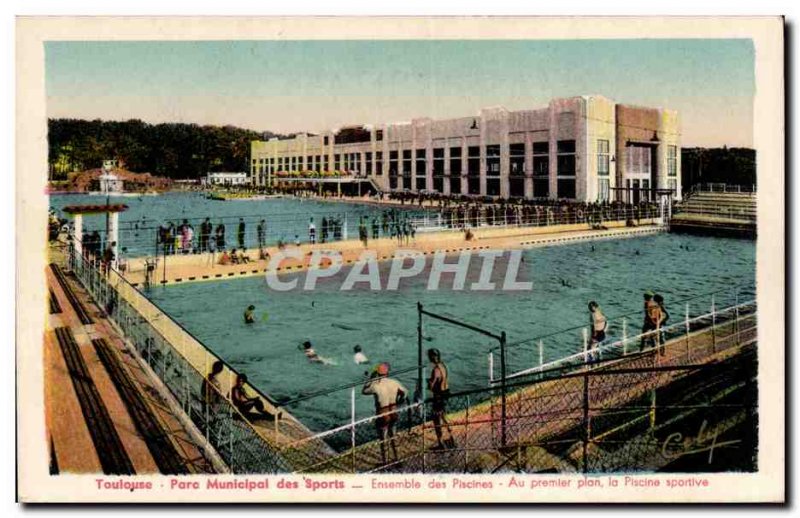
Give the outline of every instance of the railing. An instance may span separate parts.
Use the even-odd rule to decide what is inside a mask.
[[[310,241],[308,226],[312,217],[316,228],[316,242],[333,242],[358,238],[358,230],[361,217],[382,219],[378,212],[346,211],[325,211],[319,209],[315,212],[272,215],[268,217],[260,216],[227,216],[211,218],[212,230],[207,236],[201,233],[200,226],[206,218],[163,218],[163,220],[149,219],[145,221],[124,221],[119,223],[118,236],[120,247],[126,248],[125,256],[132,257],[192,254],[206,252],[246,248],[256,249],[279,244],[294,244],[296,238],[304,244]],[[174,223],[173,235],[167,240],[159,238],[159,224]],[[193,229],[192,238],[185,241],[177,229],[185,220]],[[398,218],[404,221],[409,217],[422,214],[422,210],[408,210],[399,211]],[[244,220],[245,230],[240,241],[238,227],[240,218]],[[217,228],[220,224],[224,226],[223,240],[218,241]],[[104,244],[107,237],[104,228],[97,229]],[[257,229],[262,218],[266,221],[263,233]],[[84,221],[84,231],[96,230]],[[388,236],[388,226],[385,232],[381,229],[384,238]],[[323,227],[322,218],[330,222]],[[371,235],[371,226],[368,221],[367,228]],[[104,249],[101,243],[100,250]]]
[[[128,257],[178,255],[245,248],[251,250],[279,244],[294,244],[296,239],[302,243],[310,242],[308,227],[313,216],[317,243],[357,239],[362,218],[369,239],[409,236],[415,233],[498,227],[538,227],[571,224],[587,224],[601,226],[606,222],[630,221],[637,223],[658,219],[663,223],[664,213],[655,205],[642,204],[620,208],[612,205],[575,207],[564,213],[556,206],[472,206],[465,210],[453,208],[414,208],[388,207],[379,212],[373,208],[370,212],[317,210],[313,212],[282,214],[267,217],[250,215],[216,217],[211,220],[212,232],[207,235],[200,232],[200,225],[205,221],[205,217],[185,218],[181,217],[120,222],[118,230],[119,247],[126,249],[124,255]],[[172,236],[167,240],[159,238],[159,225],[171,223],[175,225]],[[176,228],[185,221],[193,227],[192,238],[185,240]],[[219,225],[225,226],[224,239],[220,244],[216,230]],[[245,222],[245,230],[240,240],[238,229],[240,217]],[[265,230],[259,233],[258,226],[262,219],[266,220]],[[98,229],[102,243],[106,241],[105,230]],[[93,229],[85,222],[84,231]],[[323,217],[331,223],[322,226]],[[104,250],[103,244],[98,242],[98,250]]]
[[[279,415],[279,410],[272,406],[269,398],[250,385],[245,384],[245,391],[251,396],[258,397],[273,416],[273,420],[258,427],[252,416],[244,416],[229,398],[238,373],[133,287],[116,271],[103,272],[90,259],[73,253],[68,260],[70,268],[98,305],[118,327],[126,339],[165,385],[210,444],[234,473],[270,473],[292,471],[292,466],[278,453],[279,442],[310,435],[295,419]],[[214,383],[204,383],[215,362],[221,362],[223,366]],[[329,451],[317,443],[312,443],[321,456]]]
[[[742,221],[753,222],[757,222],[757,214],[752,210],[746,210],[741,208],[725,207],[718,207],[710,210],[705,208],[701,209],[689,205],[681,208],[674,216],[684,215],[703,216],[714,218],[725,218]]]
[[[590,361],[605,358],[616,358],[640,351],[642,343],[651,341],[652,333],[643,333],[639,330],[642,320],[642,311],[614,316],[607,315],[606,339],[594,348],[591,343],[589,326],[578,326],[507,344],[507,366],[517,369],[506,376],[508,380],[532,375],[542,376],[546,373],[555,374],[564,369],[574,368]],[[755,287],[751,284],[744,284],[711,293],[702,294],[667,304],[671,312],[669,325],[660,329],[660,338],[662,342],[670,340],[682,335],[686,336],[687,344],[691,344],[691,333],[695,330],[736,317],[741,312],[755,311]],[[491,349],[487,357],[489,386],[499,383],[499,378],[495,375],[497,349]],[[554,351],[572,350],[576,353],[548,361],[546,354],[547,350]]]
[[[530,472],[585,472],[655,471],[686,452],[668,438],[679,430],[686,436],[686,428],[707,432],[706,438],[730,431],[747,419],[753,420],[757,398],[754,389],[757,322],[753,313],[716,327],[718,332],[727,326],[736,327],[736,332],[721,334],[715,342],[719,351],[735,349],[743,353],[713,362],[704,362],[715,346],[709,338],[688,353],[686,343],[679,340],[666,344],[663,357],[655,348],[614,360],[605,360],[584,368],[560,373],[558,377],[509,383],[505,420],[502,416],[499,389],[489,388],[453,394],[443,403],[429,399],[396,410],[398,432],[394,436],[378,437],[376,427],[387,414],[354,421],[316,436],[349,443],[354,446],[326,459],[311,459],[297,471],[320,473],[433,473],[517,471]],[[754,469],[751,451],[743,450],[741,469]],[[674,388],[671,384],[684,378],[688,381]],[[714,334],[713,327],[705,329],[705,334]],[[505,428],[507,441],[500,439]]]
[[[721,193],[734,193],[757,194],[756,184],[744,185],[735,185],[723,183],[699,183],[692,186],[691,191],[692,193],[696,192]]]
[[[591,444],[607,443],[615,450],[623,447],[631,434],[642,427],[656,429],[655,415],[677,414],[706,415],[719,411],[721,427],[728,408],[717,408],[715,399],[676,404],[656,404],[652,392],[679,377],[695,371],[711,372],[712,367],[704,365],[712,355],[754,344],[757,338],[756,302],[750,301],[687,319],[661,330],[659,347],[640,350],[640,336],[632,336],[627,340],[631,350],[626,354],[618,354],[626,343],[609,344],[590,362],[589,351],[525,372],[517,372],[507,377],[507,393],[505,405],[496,378],[488,388],[454,394],[443,403],[430,398],[411,401],[392,412],[360,418],[355,413],[356,386],[350,388],[351,421],[284,446],[281,452],[301,472],[344,473],[395,472],[472,472],[499,469],[507,463],[521,463],[529,470],[586,471],[604,471],[609,465],[619,469],[637,469],[623,458],[606,457],[591,464],[588,460]],[[316,439],[337,446],[335,454],[326,458],[306,454],[305,444]],[[389,416],[396,420],[396,435],[384,437],[379,430]],[[639,438],[632,443],[652,452],[654,441]],[[624,416],[623,421],[614,421],[614,414]],[[701,375],[704,384],[713,378]],[[455,446],[447,441],[450,436],[455,438]],[[731,373],[724,370],[718,375],[724,377]],[[667,429],[671,421],[665,420],[663,426]],[[581,444],[583,453],[573,448]],[[443,448],[437,436],[441,433]]]
[[[409,220],[417,232],[434,232],[458,229],[533,227],[576,224],[590,224],[598,227],[608,222],[631,221],[635,223],[657,220],[662,223],[665,216],[659,208],[654,206],[633,206],[625,209],[604,208],[595,210],[581,209],[563,213],[556,209],[526,210],[521,207],[513,208],[507,212],[499,213],[485,210],[481,211],[458,212],[445,210],[433,213],[427,212],[421,217],[413,217]]]

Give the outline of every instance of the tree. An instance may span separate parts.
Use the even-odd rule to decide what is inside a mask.
[[[156,175],[174,178],[199,178],[211,171],[249,171],[250,142],[278,136],[271,132],[257,132],[232,126],[218,126],[176,123],[149,124],[140,120],[116,121],[69,119],[49,119],[48,124],[48,155],[50,170],[63,176],[68,172],[100,167],[104,159],[116,159],[124,161],[126,169],[136,172],[149,172]]]

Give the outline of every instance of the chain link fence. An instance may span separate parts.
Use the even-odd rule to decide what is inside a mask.
[[[757,321],[755,302],[748,302],[704,316],[705,327],[682,334],[668,329],[660,346],[632,351],[628,355],[583,363],[563,365],[508,381],[504,413],[500,387],[495,387],[453,394],[444,403],[431,398],[403,405],[390,412],[356,420],[314,436],[338,447],[335,455],[324,459],[307,457],[305,465],[297,453],[311,437],[286,446],[283,452],[292,452],[298,471],[318,473],[427,472],[454,472],[477,473],[511,470],[529,472],[614,472],[664,469],[687,452],[674,433],[686,434],[686,428],[700,430],[695,442],[737,430],[745,422],[752,424],[755,412],[754,382]],[[736,469],[750,469],[754,461],[748,448],[740,447],[741,460]],[[383,432],[389,416],[395,435]]]
[[[294,470],[291,462],[280,454],[279,444],[312,435],[301,423],[275,406],[270,398],[251,385],[245,383],[244,390],[249,396],[257,398],[266,410],[263,416],[245,415],[230,399],[231,390],[239,374],[133,287],[113,269],[105,273],[88,259],[72,252],[69,259],[70,269],[99,306],[118,327],[127,340],[168,389],[205,438],[234,473],[265,473],[288,472]],[[320,440],[306,442],[306,449],[322,457],[332,451]],[[218,362],[223,366],[212,384],[210,375],[213,365]]]

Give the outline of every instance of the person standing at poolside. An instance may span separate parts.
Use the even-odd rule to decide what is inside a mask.
[[[266,220],[262,219],[257,226],[257,236],[258,246],[261,251],[265,246],[266,224]]]
[[[210,222],[210,218],[206,217],[204,221],[202,222],[200,227],[199,246],[201,252],[207,252],[209,249],[209,241],[212,231],[212,225]]]
[[[381,457],[384,465],[387,461],[385,444],[389,440],[395,461],[398,457],[394,438],[396,425],[398,418],[397,407],[404,402],[408,393],[407,389],[397,381],[388,377],[390,368],[388,363],[381,363],[374,370],[362,388],[362,395],[374,395],[376,414],[377,418],[375,422],[380,438]]]
[[[590,361],[595,361],[599,360],[599,354],[597,350],[600,344],[605,340],[606,336],[607,322],[606,318],[595,301],[590,301],[588,307],[590,314],[591,334],[590,353],[589,355]]]
[[[654,294],[651,290],[644,293],[644,320],[642,330],[642,335],[640,343],[640,351],[644,351],[646,344],[649,343],[651,347],[655,347],[658,340],[658,332],[662,317],[659,305],[653,300]]]
[[[447,367],[442,360],[440,351],[436,348],[432,348],[427,351],[428,358],[432,365],[431,373],[427,383],[428,388],[431,392],[432,396],[432,402],[431,407],[435,433],[437,438],[437,445],[431,449],[441,450],[446,447],[455,448],[455,443],[451,428],[446,418],[446,403],[450,395],[449,384],[449,375]],[[443,433],[442,423],[446,428],[449,436],[446,440],[442,441]]]
[[[372,238],[374,239],[378,239],[379,237],[379,223],[377,217],[373,216],[371,220]]]
[[[310,220],[308,228],[309,242],[311,244],[315,244],[316,242],[316,225],[315,227],[313,216]]]
[[[221,222],[216,229],[216,244],[217,250],[223,251],[226,249],[225,236],[225,225]]]
[[[245,249],[245,232],[246,226],[243,218],[240,218],[239,220],[237,238],[238,236],[238,242],[239,248]]]

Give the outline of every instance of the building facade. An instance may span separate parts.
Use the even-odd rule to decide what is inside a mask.
[[[246,172],[209,172],[202,183],[205,185],[233,186],[250,184],[252,179],[248,175]]]
[[[567,199],[588,202],[610,200],[638,201],[644,197],[654,197],[653,189],[671,189],[675,198],[680,198],[680,121],[675,111],[618,104],[600,95],[552,99],[546,107],[534,110],[509,111],[501,107],[483,109],[478,116],[443,120],[415,119],[410,122],[345,128],[316,135],[301,134],[291,139],[252,142],[250,175],[256,185],[272,185],[288,174],[303,176],[339,174],[369,177],[384,191],[432,192],[530,199]]]

